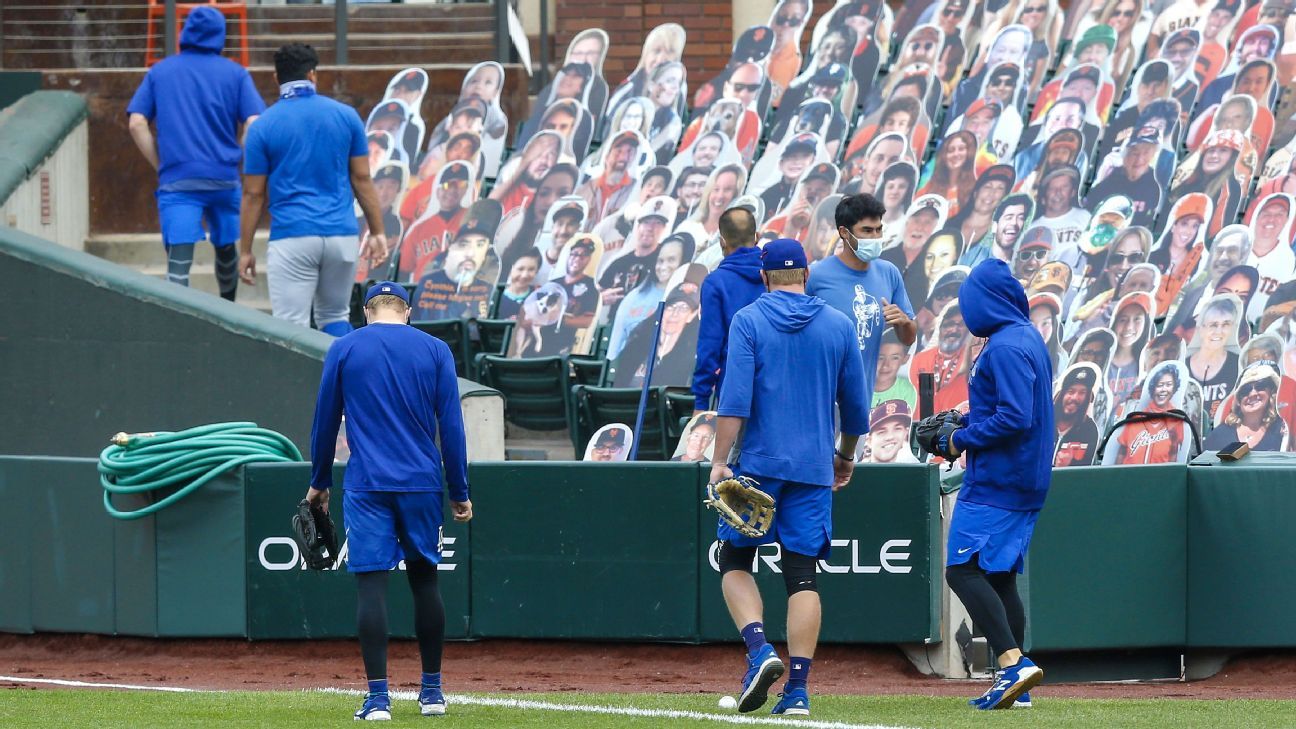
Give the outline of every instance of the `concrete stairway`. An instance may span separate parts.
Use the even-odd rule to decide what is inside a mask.
[[[94,236],[86,241],[86,252],[112,262],[127,266],[147,275],[165,279],[167,271],[165,251],[159,234],[115,234]],[[257,257],[258,279],[256,287],[240,283],[236,296],[236,302],[270,314],[271,310],[266,277],[266,234],[263,230],[255,239],[253,249]],[[209,243],[196,245],[194,260],[190,276],[190,285],[195,289],[218,295],[213,248]]]

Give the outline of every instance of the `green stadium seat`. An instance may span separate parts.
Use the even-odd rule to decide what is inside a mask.
[[[582,455],[590,437],[601,427],[614,423],[623,423],[634,429],[641,393],[640,388],[611,388],[577,385],[571,389],[577,416],[572,430],[573,442],[578,456]],[[639,432],[633,433],[638,444],[637,461],[657,461],[668,460],[670,455],[664,434],[663,419],[663,387],[649,389],[644,418]]]
[[[476,334],[469,341],[469,361],[477,363],[479,354],[505,355],[510,341],[515,322],[511,320],[479,319],[471,321],[470,327]],[[480,374],[474,364],[473,379],[480,382]]]
[[[544,431],[568,429],[568,412],[567,395],[568,367],[564,357],[550,357],[530,359],[512,359],[499,355],[484,353],[478,355],[475,362],[481,384],[499,391],[505,400],[505,420],[522,428]]]
[[[462,319],[447,319],[431,321],[411,322],[412,326],[445,342],[450,348],[454,358],[456,372],[459,377],[468,378],[469,374],[467,370],[467,321]]]
[[[568,360],[571,367],[572,385],[581,385],[602,386],[606,384],[605,373],[608,364],[607,360],[599,357],[580,355],[569,355]]]
[[[664,423],[668,446],[672,454],[682,434],[692,416],[695,400],[691,390],[684,388],[668,388],[664,393],[663,406],[665,410]]]

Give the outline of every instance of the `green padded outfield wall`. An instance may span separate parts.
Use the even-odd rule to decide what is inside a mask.
[[[917,642],[940,638],[938,609],[941,585],[939,486],[936,466],[916,465],[870,465],[857,467],[850,485],[834,494],[832,551],[828,558],[819,562],[817,580],[823,603],[822,642],[884,643]],[[700,638],[705,641],[737,640],[739,636],[723,602],[716,556],[716,513],[703,508],[698,526],[700,590]],[[777,546],[760,547],[754,573],[764,596],[766,631],[772,640],[785,639],[786,599]],[[703,469],[696,496],[699,500],[709,471]]]
[[[695,464],[667,463],[619,464],[517,462],[469,465],[475,515],[471,534],[472,554],[473,634],[482,637],[568,638],[696,641],[698,630],[697,524],[701,507],[701,469]]]
[[[1293,519],[1296,515],[1296,454],[1253,452],[1237,463],[1221,463],[1213,455],[1200,457],[1196,463],[1212,463],[1188,468],[1188,645],[1195,647],[1296,647],[1296,621],[1293,617],[1296,600],[1296,549],[1293,537]]]
[[[310,464],[252,464],[245,468],[246,520],[245,566],[247,577],[247,632],[249,639],[334,638],[355,637],[356,588],[354,578],[343,565],[333,571],[306,571],[291,535],[291,517],[303,496],[310,476]],[[469,569],[469,525],[448,520],[443,531],[443,558],[438,575],[446,613],[446,637],[463,638],[469,635],[470,598]],[[399,571],[390,578],[388,591],[389,625],[394,637],[414,637],[412,597],[403,572]],[[335,467],[336,492],[330,497],[330,510],[337,528],[342,529],[345,517],[343,482],[344,466]]]
[[[1030,649],[1035,651],[1116,648],[1174,647],[1184,645],[1187,632],[1187,511],[1188,469],[1178,464],[1119,467],[1079,467],[1054,470],[1046,505],[1040,515],[1030,548],[1026,573]]]

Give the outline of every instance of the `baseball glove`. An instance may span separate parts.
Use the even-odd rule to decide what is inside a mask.
[[[292,520],[294,538],[308,567],[313,570],[327,570],[332,568],[338,557],[339,549],[336,532],[330,517],[323,509],[312,505],[308,500],[303,499],[297,506],[297,511]]]
[[[923,419],[919,422],[916,431],[916,438],[920,447],[927,452],[941,457],[952,462],[956,457],[952,451],[951,439],[954,432],[962,427],[963,415],[956,410],[946,410]]]
[[[704,505],[717,511],[722,518],[744,536],[758,538],[764,536],[772,525],[775,512],[775,502],[771,496],[758,488],[758,482],[745,476],[738,476],[707,484],[707,497],[704,501]]]

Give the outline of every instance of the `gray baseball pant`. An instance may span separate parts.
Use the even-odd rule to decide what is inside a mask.
[[[344,236],[306,236],[275,239],[270,243],[267,256],[267,272],[272,310],[275,317],[309,327],[313,305],[316,326],[321,329],[330,324],[348,321],[350,296],[356,272],[359,248],[358,235]]]

